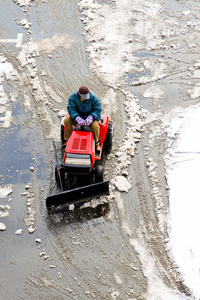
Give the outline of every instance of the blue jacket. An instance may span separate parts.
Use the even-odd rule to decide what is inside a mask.
[[[81,101],[77,91],[76,90],[69,98],[67,108],[68,112],[72,119],[76,120],[76,117],[81,116],[79,117],[85,118],[89,115],[92,115],[94,120],[100,121],[101,116],[102,107],[101,109],[101,103],[99,99],[96,95],[91,92],[89,92],[90,94],[90,99],[82,101]]]

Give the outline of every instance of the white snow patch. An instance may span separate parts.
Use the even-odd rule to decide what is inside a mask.
[[[199,199],[200,189],[199,181],[200,175],[200,117],[200,105],[196,105],[184,110],[183,109],[176,112],[176,117],[172,120],[170,128],[168,130],[168,136],[177,138],[172,139],[165,159],[167,174],[167,179],[169,190],[170,212],[169,218],[170,230],[170,244],[174,258],[184,278],[187,285],[194,291],[194,294],[199,300],[200,294],[199,284],[200,280],[200,240],[199,236],[200,220],[199,216],[200,208],[200,203]]]
[[[12,64],[6,61],[6,58],[1,55],[3,54],[0,54],[0,75],[1,77],[5,75],[6,77],[6,79],[11,79],[13,77],[12,74],[14,71]]]
[[[12,0],[21,7],[24,6],[29,6],[31,4],[32,0]]]
[[[16,74],[13,68],[12,64],[7,62],[5,57],[1,54],[0,55],[0,114],[5,113],[5,112],[7,109],[9,104],[9,100],[8,96],[4,90],[4,88],[3,84],[5,77],[8,81],[10,79],[14,79],[16,75]]]

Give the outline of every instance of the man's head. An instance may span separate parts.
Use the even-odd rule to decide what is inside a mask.
[[[84,100],[86,100],[90,98],[89,90],[88,87],[84,86],[81,86],[79,89],[78,94],[79,92],[80,97]]]

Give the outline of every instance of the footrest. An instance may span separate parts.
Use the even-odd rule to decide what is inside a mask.
[[[101,158],[101,157],[103,146],[104,145],[100,144],[100,151],[98,152],[95,151],[95,158],[96,160],[100,160]]]

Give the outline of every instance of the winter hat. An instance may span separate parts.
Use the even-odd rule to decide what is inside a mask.
[[[90,97],[89,91],[88,87],[84,86],[81,86],[79,89],[79,93],[81,98],[84,100],[91,98]]]

